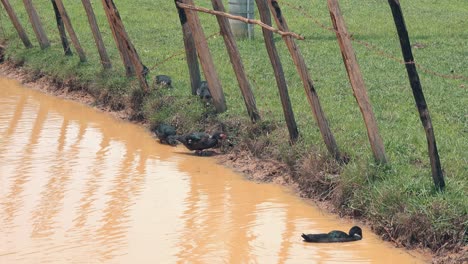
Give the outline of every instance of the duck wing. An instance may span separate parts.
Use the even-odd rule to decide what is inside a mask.
[[[187,135],[187,140],[188,140],[194,143],[205,140],[205,139],[210,137],[209,134],[202,132],[195,132],[197,133],[192,133]]]
[[[190,139],[190,144],[193,150],[202,150],[211,148],[215,147],[218,143],[218,139],[214,138],[208,134],[204,133],[198,133],[197,135],[193,135]]]
[[[178,137],[175,139],[182,143],[190,150],[202,150],[206,144],[206,142],[210,140],[210,135],[206,133],[200,132],[195,132],[197,133],[193,133]]]

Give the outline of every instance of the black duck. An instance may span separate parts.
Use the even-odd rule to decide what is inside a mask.
[[[335,230],[328,233],[316,234],[302,234],[302,238],[304,238],[304,241],[309,242],[324,243],[341,242],[345,242],[361,240],[363,236],[362,237],[362,232],[361,228],[357,226],[353,226],[350,230],[348,235],[344,231],[339,231]]]
[[[176,130],[175,128],[169,125],[165,124],[159,124],[151,129],[152,133],[153,131],[159,139],[161,143],[166,144],[173,146],[177,145],[177,141]]]
[[[208,87],[208,83],[206,81],[202,81],[199,87],[196,92],[196,93],[201,99],[203,101],[207,104],[209,104],[212,98],[210,91]]]
[[[156,88],[163,87],[172,88],[172,81],[170,76],[164,75],[157,75],[155,78],[155,84]]]
[[[195,150],[197,155],[203,155],[203,150],[213,148],[220,148],[222,141],[228,136],[221,132],[217,132],[212,135],[202,132],[196,132],[185,135],[177,137],[177,140],[181,142],[186,147],[190,150]]]

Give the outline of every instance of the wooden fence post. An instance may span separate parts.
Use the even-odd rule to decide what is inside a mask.
[[[320,104],[319,98],[314,86],[313,81],[310,77],[305,61],[300,52],[299,48],[292,37],[284,35],[283,38],[288,48],[301,79],[310,105],[314,116],[328,150],[333,157],[338,161],[342,162],[343,161],[337,144],[328,124],[326,117]],[[289,31],[288,25],[276,0],[269,0],[269,6],[270,8],[279,30],[285,31]]]
[[[257,109],[255,99],[251,89],[250,84],[247,78],[241,58],[228,20],[227,18],[221,16],[217,16],[218,23],[220,27],[221,33],[224,39],[226,48],[228,53],[230,57],[230,60],[237,78],[241,92],[242,93],[247,110],[252,122],[260,121],[260,116]],[[215,10],[224,12],[225,10],[221,0],[212,0],[213,9]]]
[[[101,63],[104,69],[108,69],[112,68],[112,65],[109,58],[104,44],[102,38],[101,33],[98,26],[94,12],[91,5],[90,0],[82,0],[82,3],[86,12],[88,19],[89,24],[92,31],[95,42],[100,56]]]
[[[104,4],[104,10],[108,16],[111,29],[115,31],[114,33],[116,37],[121,43],[123,45],[122,47],[128,55],[129,58],[134,68],[141,87],[145,92],[149,92],[149,88],[146,77],[148,73],[148,69],[141,61],[138,54],[129,37],[126,31],[120,16],[117,8],[112,0],[103,0]]]
[[[187,62],[190,76],[191,86],[192,95],[196,95],[196,90],[200,87],[201,83],[201,79],[198,61],[197,56],[197,52],[194,40],[191,32],[190,27],[187,21],[185,10],[177,5],[178,0],[175,0],[175,4],[178,11],[180,21],[182,28],[184,44]]]
[[[404,18],[399,1],[397,0],[388,0],[392,13],[400,41],[402,53],[405,61],[406,68],[416,105],[418,109],[419,115],[424,128],[427,140],[433,181],[437,189],[441,191],[445,188],[445,182],[437,148],[435,136],[429,111],[424,95],[418,73],[414,61],[408,32],[405,23]]]
[[[217,112],[219,113],[223,112],[227,110],[225,99],[220,80],[219,79],[211,56],[205,36],[199,20],[197,12],[190,10],[185,10],[186,15],[189,26],[194,38],[197,51],[198,55],[210,92],[212,96],[213,102]],[[193,5],[193,0],[176,0],[177,2],[181,2],[186,4]]]
[[[126,77],[130,77],[135,75],[135,69],[127,51],[124,46],[123,42],[122,41],[116,34],[117,30],[114,27],[114,25],[112,21],[112,17],[110,16],[110,12],[105,11],[106,16],[113,36],[115,42],[121,58],[126,72]],[[108,5],[106,0],[102,0],[102,4],[105,10],[107,9],[106,5]]]
[[[72,56],[72,52],[70,47],[66,33],[64,24],[62,18],[55,1],[53,0],[51,0],[53,7],[56,19],[57,27],[59,31],[60,36],[62,45],[66,56]]]
[[[28,14],[29,18],[37,39],[42,50],[50,46],[50,43],[44,30],[36,10],[33,5],[31,1],[32,0],[23,0],[26,10]]]
[[[81,46],[77,36],[74,30],[69,17],[63,4],[62,0],[53,0],[51,1],[55,1],[56,4],[64,23],[66,29],[70,37],[71,41],[79,56],[81,62],[86,62],[86,56]]]
[[[8,0],[1,0],[1,1],[15,28],[19,36],[23,43],[26,48],[32,48],[32,45],[24,29],[18,19],[15,13]]]
[[[347,29],[339,7],[338,0],[327,0],[331,18],[336,34],[341,51],[343,59],[354,94],[356,100],[360,108],[366,127],[368,136],[375,160],[379,163],[384,164],[388,162],[385,154],[385,149],[381,138],[378,131],[378,127],[373,113],[372,106],[368,97],[363,77],[352,46],[351,41],[347,32]]]
[[[274,72],[275,77],[279,91],[280,97],[285,118],[288,129],[291,142],[294,143],[297,139],[299,134],[298,131],[297,126],[291,104],[283,69],[274,41],[272,32],[262,27],[262,30],[266,47]],[[264,23],[270,26],[272,25],[270,13],[267,5],[266,0],[255,0],[256,2],[260,17],[260,20]]]

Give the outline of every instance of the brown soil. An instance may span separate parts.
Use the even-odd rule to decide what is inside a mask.
[[[344,213],[338,209],[330,196],[337,192],[332,189],[337,188],[335,180],[338,176],[337,166],[325,158],[319,160],[309,157],[305,157],[297,163],[300,168],[293,169],[286,164],[270,159],[260,158],[245,147],[241,145],[226,149],[224,154],[215,156],[221,163],[244,175],[247,179],[259,182],[270,182],[286,186],[299,196],[310,199],[318,206],[326,211],[336,213],[346,217],[360,217],[350,212]],[[94,107],[110,114],[117,118],[131,121],[149,127],[148,121],[144,120],[135,121],[131,107],[117,108],[105,103],[95,103],[100,99],[92,95],[86,87],[82,87],[78,81],[72,79],[63,81],[46,76],[38,72],[29,71],[10,61],[0,63],[0,75],[17,80],[27,87],[37,90],[62,98],[79,102]],[[455,252],[443,250],[435,253],[421,252],[426,255],[432,254],[434,263],[468,263],[468,248],[466,246]],[[398,247],[403,247],[397,240],[390,237],[384,232],[377,232],[381,234],[383,239],[392,241]],[[372,228],[371,223],[362,222],[363,225],[368,225]],[[301,172],[307,172],[307,175],[302,175]]]

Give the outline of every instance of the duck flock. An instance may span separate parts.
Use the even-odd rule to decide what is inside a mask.
[[[216,132],[211,134],[204,132],[196,132],[190,133],[183,135],[177,135],[175,128],[169,125],[165,124],[159,124],[151,130],[158,138],[162,144],[166,144],[174,146],[178,144],[178,142],[182,143],[187,149],[194,151],[198,155],[204,155],[204,150],[209,149],[215,148],[219,148],[222,144],[223,140],[227,138],[226,134],[220,132]]]
[[[198,155],[204,155],[206,149],[219,148],[227,137],[226,133],[220,132],[215,132],[211,134],[204,132],[195,132],[183,135],[177,135],[176,129],[171,125],[160,123],[150,129],[159,139],[160,143],[175,146],[180,142],[181,143],[190,150],[194,151]],[[196,92],[200,99],[208,105],[210,104],[212,98],[206,81],[202,81]],[[172,88],[172,80],[170,76],[164,75],[157,75],[155,79],[155,88]]]
[[[182,135],[177,135],[176,129],[171,125],[160,123],[150,129],[158,138],[161,144],[167,144],[175,147],[178,143],[182,143],[188,150],[195,151],[195,154],[201,156],[206,154],[205,150],[215,148],[219,148],[227,138],[226,134],[218,131],[211,134],[206,132],[194,132]],[[337,230],[330,231],[329,233],[307,234],[302,234],[301,236],[305,242],[318,243],[348,242],[361,240],[363,237],[361,228],[357,226],[353,226],[349,231],[349,233]],[[204,103],[209,104],[211,99],[211,95],[206,81],[202,81],[200,86],[197,90],[197,94]],[[172,82],[171,77],[164,75],[158,75],[155,79],[155,88],[172,88]]]

